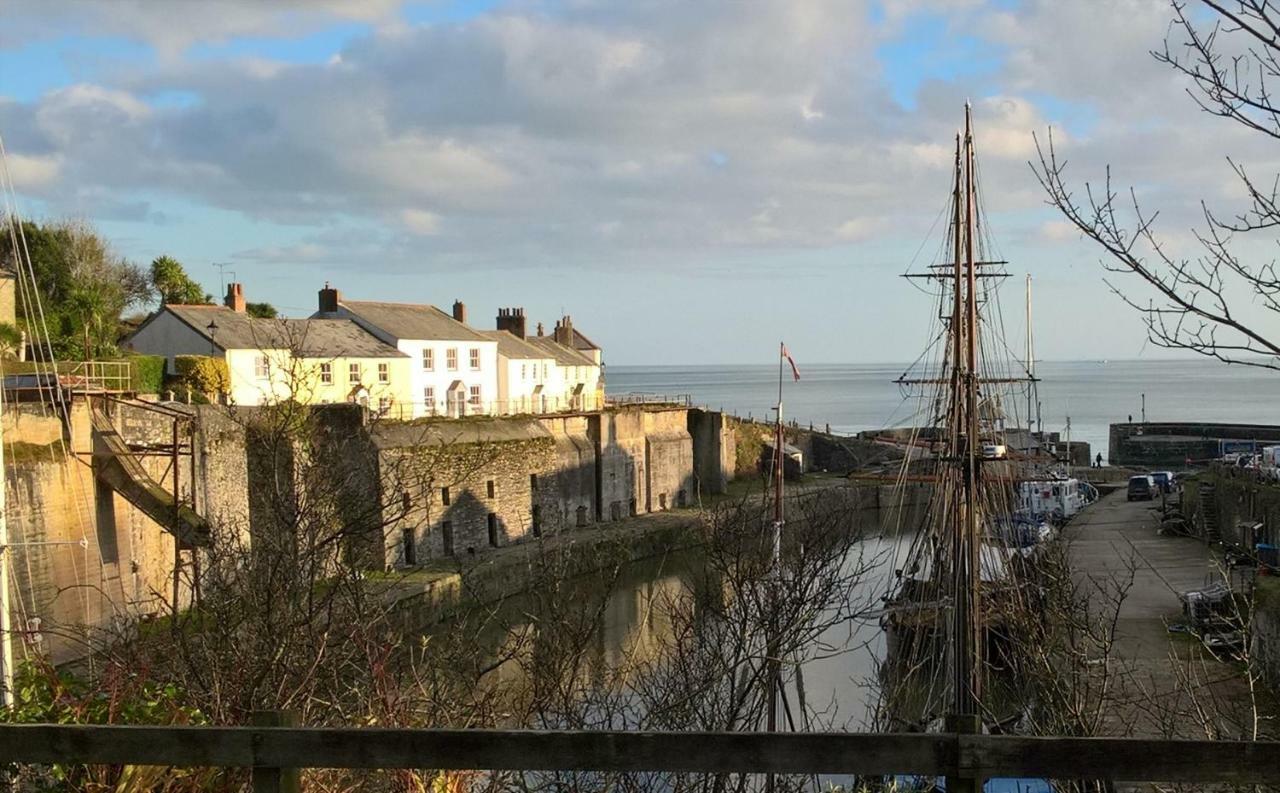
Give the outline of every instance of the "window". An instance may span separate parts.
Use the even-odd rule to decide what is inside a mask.
[[[496,497],[496,484],[494,480],[488,480],[486,486],[487,492],[487,496],[490,500]]]
[[[488,522],[488,537],[489,545],[495,548],[499,546],[498,520],[496,513],[488,513],[487,524]]]
[[[542,376],[544,380],[548,377],[548,366],[545,362],[542,366]]]
[[[320,364],[320,382],[323,384],[332,384],[333,382],[332,364],[326,362]]]
[[[402,541],[404,565],[409,566],[417,565],[416,552],[415,532],[413,527],[403,529]]]
[[[379,398],[378,409],[380,414],[385,414],[390,410],[391,404],[391,398],[383,396]]]
[[[269,371],[267,359],[265,355],[259,355],[254,358],[255,377],[260,380],[265,380],[269,378]]]
[[[524,381],[527,377],[527,364],[521,364],[521,372],[520,379]]]
[[[389,382],[389,364],[384,362],[377,363],[378,382],[384,384]]]
[[[424,348],[422,351],[422,369],[425,371],[434,371],[434,351],[430,348]]]
[[[480,350],[476,348],[470,348],[469,353],[470,369],[479,371],[481,367],[480,356]]]
[[[458,367],[458,356],[456,348],[448,348],[446,351],[446,368],[451,371],[456,371]]]
[[[469,404],[474,407],[481,407],[481,387],[477,385],[472,385],[469,390]]]
[[[425,387],[423,393],[423,398],[427,414],[434,414],[435,410],[434,387]]]
[[[444,521],[441,525],[442,542],[444,555],[448,556],[452,556],[454,552],[453,529],[451,521]]]
[[[351,362],[348,367],[348,379],[350,383],[359,383],[361,380],[361,369],[360,364],[356,362]]]
[[[450,491],[448,487],[443,487],[441,490],[441,498],[443,506],[449,506],[451,502],[450,495]]]

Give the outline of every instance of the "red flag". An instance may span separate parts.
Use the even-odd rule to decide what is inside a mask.
[[[784,344],[781,345],[781,355],[786,359],[789,364],[793,374],[794,381],[799,381],[800,375],[796,364]]]

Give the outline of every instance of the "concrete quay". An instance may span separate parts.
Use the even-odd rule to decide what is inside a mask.
[[[1187,633],[1171,633],[1168,626],[1183,623],[1179,594],[1222,579],[1221,561],[1208,545],[1198,538],[1158,535],[1159,501],[1128,502],[1123,490],[1106,495],[1070,522],[1064,529],[1074,581],[1090,593],[1090,601],[1100,615],[1115,614],[1115,643],[1107,663],[1114,680],[1115,705],[1108,716],[1108,733],[1147,737],[1214,738],[1248,738],[1255,725],[1242,663],[1218,659]],[[1106,593],[1114,591],[1114,583],[1127,581],[1132,573],[1132,585],[1117,610]]]

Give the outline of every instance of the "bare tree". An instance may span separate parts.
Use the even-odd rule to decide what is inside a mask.
[[[1086,237],[1101,246],[1108,255],[1103,265],[1112,272],[1138,278],[1144,291],[1129,293],[1108,279],[1109,288],[1143,317],[1151,342],[1162,347],[1187,350],[1228,363],[1280,370],[1280,341],[1268,327],[1280,312],[1280,278],[1273,260],[1251,261],[1241,250],[1241,237],[1280,227],[1280,178],[1257,179],[1243,164],[1227,157],[1249,203],[1246,210],[1223,215],[1201,202],[1202,227],[1191,230],[1200,252],[1190,259],[1177,254],[1154,230],[1159,213],[1142,207],[1133,188],[1123,195],[1114,188],[1109,166],[1101,187],[1086,183],[1081,197],[1063,180],[1067,162],[1058,158],[1051,133],[1046,141],[1037,140],[1038,163],[1030,163],[1052,204]],[[1273,139],[1280,139],[1280,106],[1271,95],[1272,85],[1280,75],[1280,11],[1271,0],[1199,0],[1213,18],[1202,24],[1182,0],[1172,0],[1173,19],[1162,50],[1152,52],[1153,57],[1190,79],[1187,92],[1201,109]],[[1243,306],[1256,305],[1260,317]]]

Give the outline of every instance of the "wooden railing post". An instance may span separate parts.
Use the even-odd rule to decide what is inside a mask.
[[[252,788],[255,793],[300,793],[301,789],[299,768],[266,767],[255,765],[252,769]],[[299,723],[298,712],[289,710],[282,711],[255,711],[252,715],[252,725],[256,727],[297,727]]]
[[[953,733],[956,739],[955,758],[957,767],[954,773],[949,773],[946,779],[947,793],[982,793],[985,781],[980,771],[975,766],[975,759],[965,739],[970,736],[981,735],[982,724],[980,718],[975,715],[950,714],[946,717],[947,731]]]

